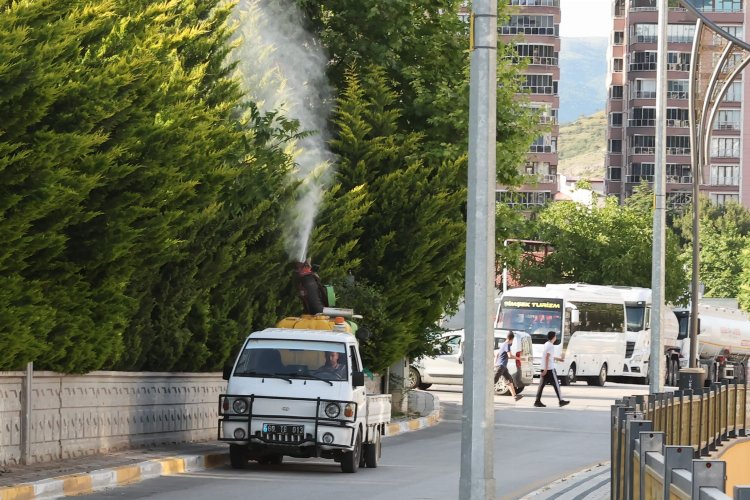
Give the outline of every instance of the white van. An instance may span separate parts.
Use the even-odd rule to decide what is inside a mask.
[[[408,379],[405,383],[407,389],[428,389],[432,384],[461,385],[463,380],[463,352],[464,330],[457,330],[444,333],[438,348],[439,355],[421,358],[411,364]],[[533,380],[533,360],[531,336],[524,332],[516,332],[512,348],[513,352],[518,354],[522,358],[514,363],[511,359],[508,368],[515,382],[517,392],[521,392],[526,385],[530,385]],[[493,351],[495,355],[501,343],[505,341],[508,330],[496,329],[494,333],[494,342]],[[501,378],[495,386],[496,394],[502,395],[511,394],[506,381]]]

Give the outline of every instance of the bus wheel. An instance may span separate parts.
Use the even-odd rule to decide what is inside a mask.
[[[589,385],[599,386],[600,387],[605,385],[607,378],[607,366],[605,362],[601,368],[598,376],[592,378],[587,381]]]
[[[574,384],[577,380],[576,375],[576,368],[575,364],[571,364],[564,379],[564,385],[570,385]]]

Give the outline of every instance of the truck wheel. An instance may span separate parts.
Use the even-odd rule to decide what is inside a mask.
[[[368,443],[364,445],[364,459],[366,467],[371,468],[377,468],[379,459],[381,452],[381,447],[380,432],[376,428],[372,443]]]
[[[341,462],[341,471],[347,473],[356,473],[358,469],[359,469],[362,451],[362,439],[361,432],[358,430],[354,448],[354,449],[343,454]]]
[[[577,379],[576,378],[576,367],[574,362],[573,364],[571,364],[566,375],[563,379],[565,382],[564,386],[565,385],[571,385],[575,383]]]
[[[243,446],[234,444],[230,444],[230,463],[232,468],[237,469],[242,469],[247,467],[248,463],[248,457],[247,450]]]

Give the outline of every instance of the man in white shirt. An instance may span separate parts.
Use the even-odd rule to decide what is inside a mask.
[[[552,385],[558,398],[560,407],[568,405],[569,401],[561,399],[559,383],[554,366],[554,361],[564,361],[564,357],[554,357],[554,345],[556,338],[556,331],[548,331],[548,341],[544,344],[544,348],[542,356],[542,369],[540,377],[539,385],[534,406],[537,407],[546,407],[541,401],[542,392],[547,383]]]

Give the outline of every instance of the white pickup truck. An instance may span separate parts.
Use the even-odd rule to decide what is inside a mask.
[[[334,319],[324,315],[282,319],[280,326],[249,334],[234,365],[223,373],[228,383],[227,392],[219,397],[219,440],[230,442],[230,460],[233,468],[244,468],[250,459],[263,463],[281,464],[283,456],[328,458],[340,462],[342,472],[355,473],[360,466],[377,467],[381,452],[381,439],[390,420],[391,410],[390,395],[370,395],[366,393],[358,342],[341,318]]]

